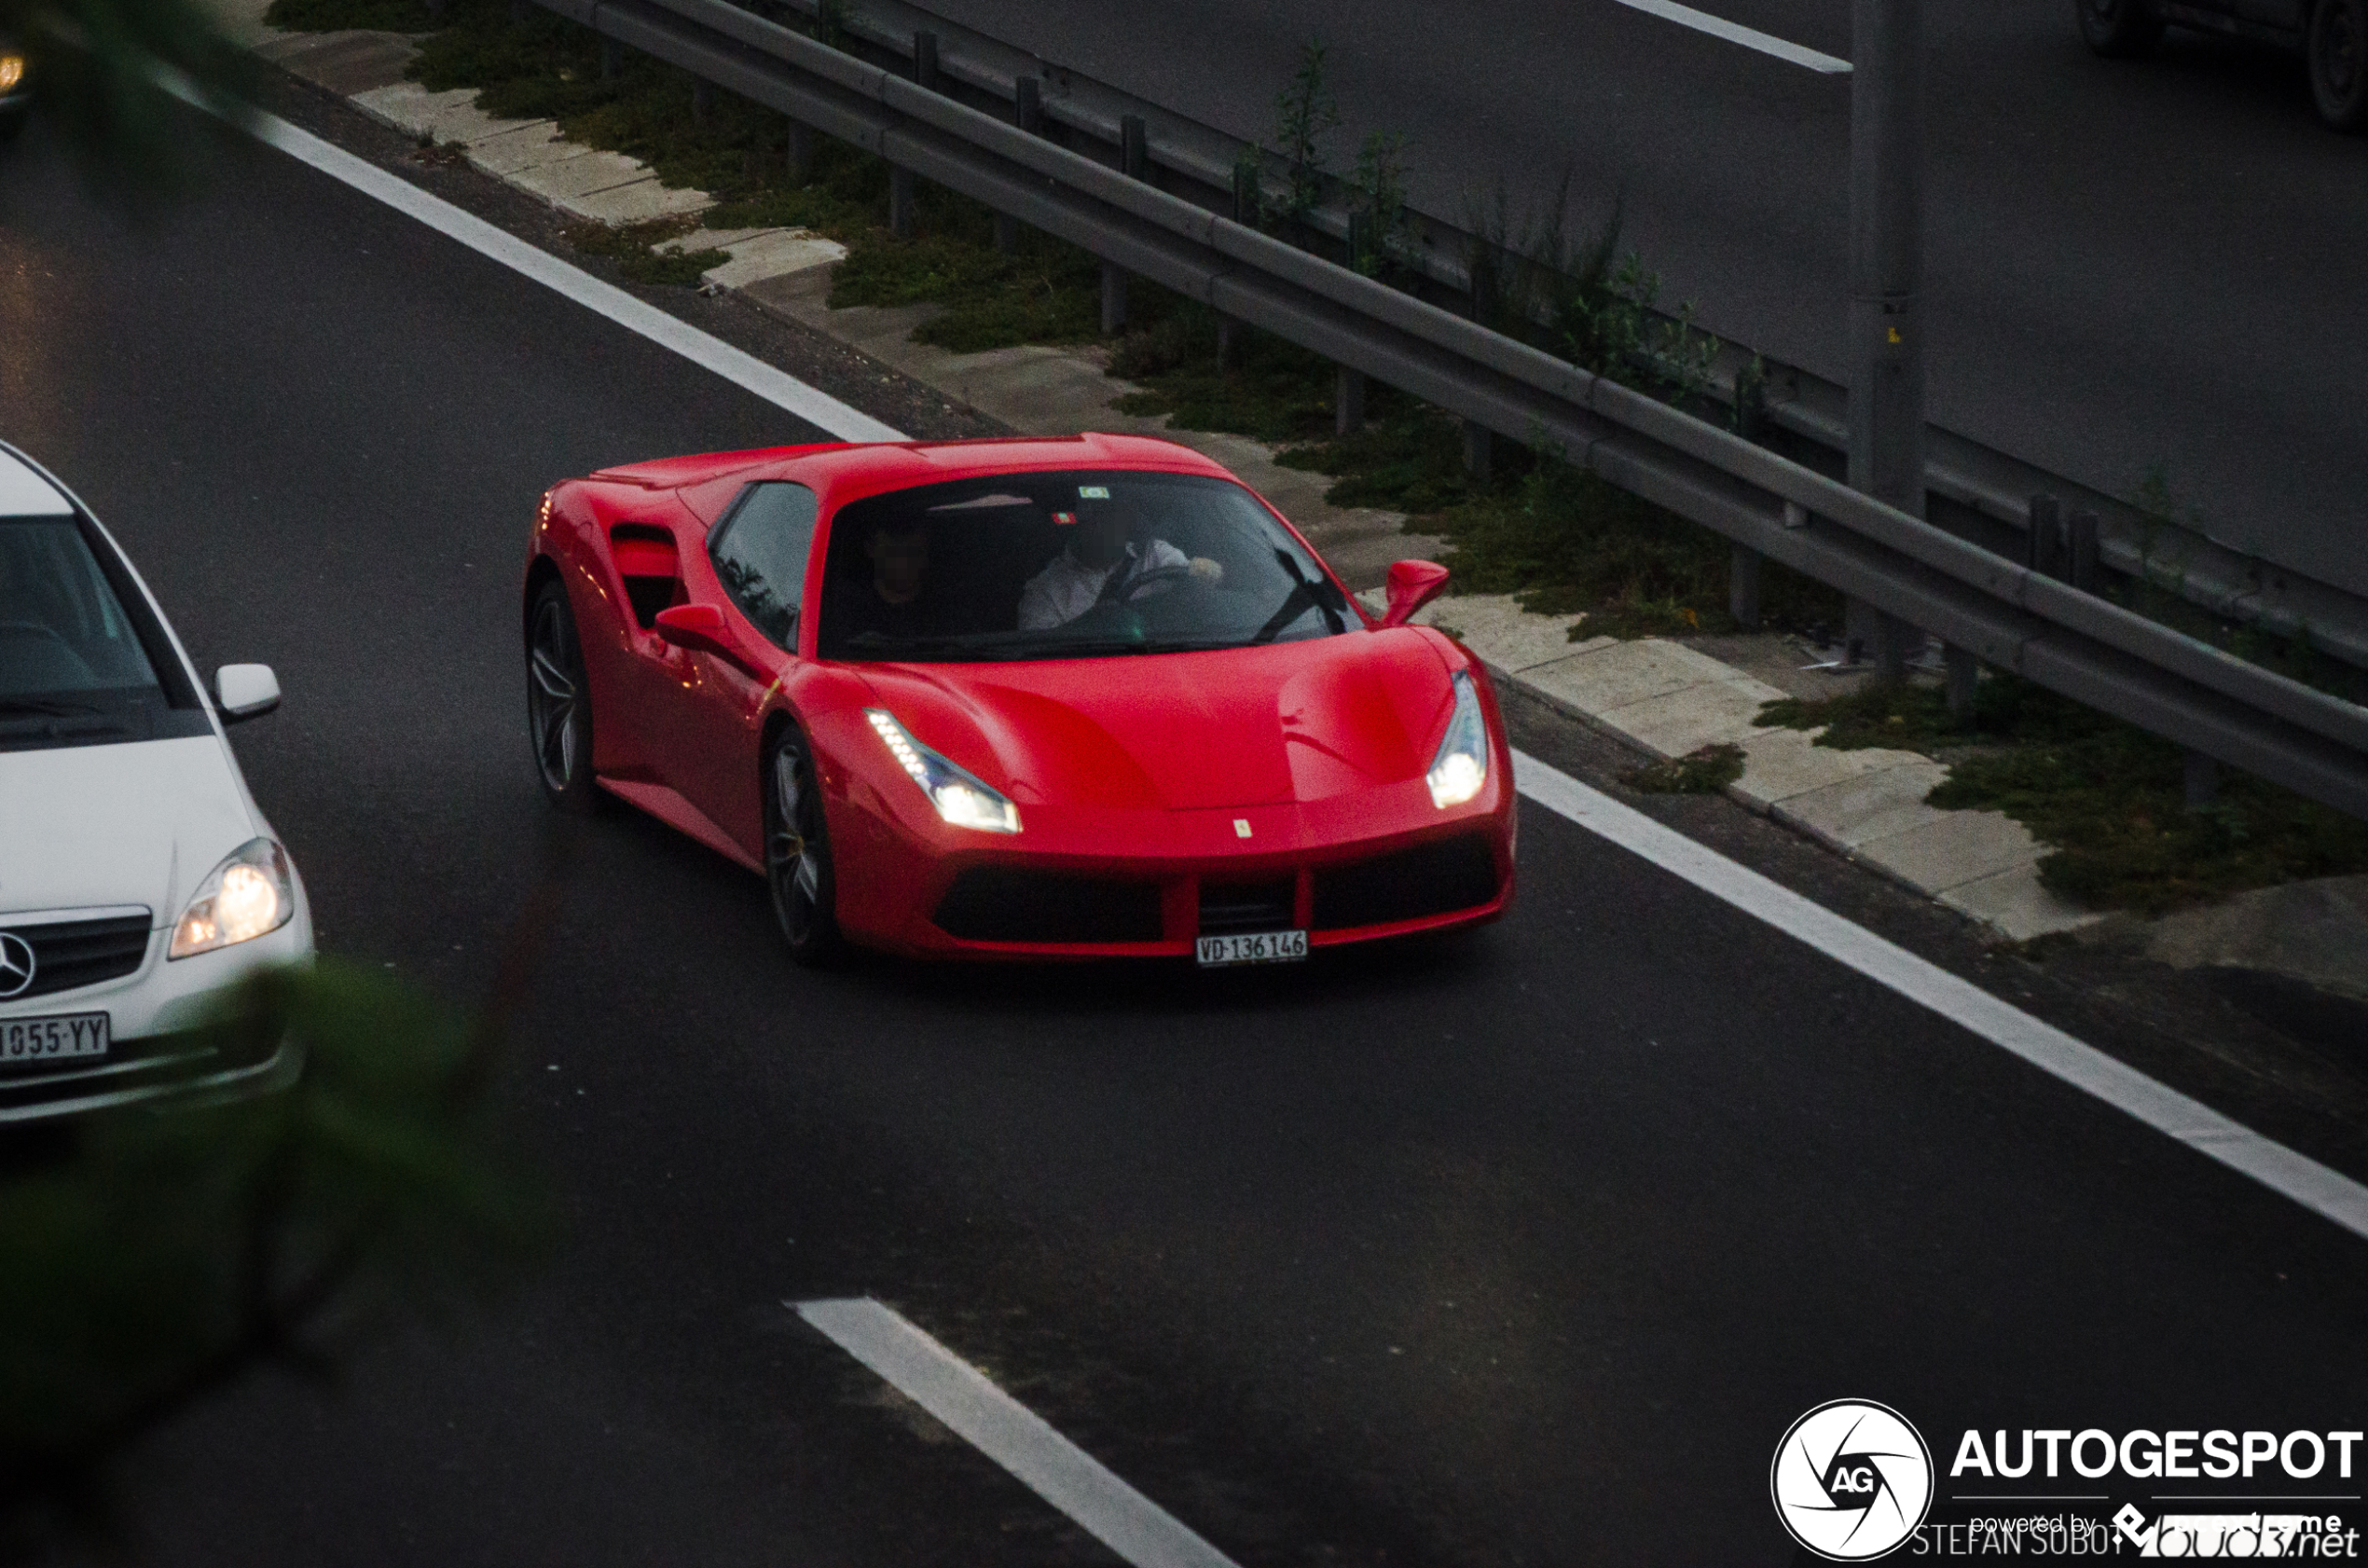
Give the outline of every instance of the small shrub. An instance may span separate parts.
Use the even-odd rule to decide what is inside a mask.
[[[1701,748],[1680,758],[1660,761],[1625,770],[1618,776],[1623,783],[1642,793],[1717,794],[1741,778],[1746,763],[1739,745],[1723,743]]]

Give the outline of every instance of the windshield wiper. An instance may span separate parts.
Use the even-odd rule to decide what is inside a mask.
[[[103,711],[96,705],[46,697],[0,697],[0,716],[34,716],[58,718],[97,714]]]

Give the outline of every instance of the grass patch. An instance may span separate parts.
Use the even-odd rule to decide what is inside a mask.
[[[572,246],[585,254],[606,256],[617,262],[621,272],[631,281],[643,283],[696,286],[704,271],[728,261],[728,254],[713,249],[656,250],[655,245],[695,231],[695,223],[686,220],[660,220],[655,222],[613,227],[599,223],[571,224],[566,231]]]
[[[1981,681],[1970,721],[1954,721],[1938,688],[1914,685],[1871,689],[1823,702],[1782,701],[1767,705],[1759,722],[1800,729],[1829,725],[1816,744],[1844,749],[1879,746],[1922,751],[1950,763],[1950,776],[1927,797],[1935,807],[2002,810],[2051,848],[2039,864],[2042,883],[2090,907],[2155,915],[2251,888],[2297,879],[2368,872],[2368,825],[2275,786],[2230,772],[2211,807],[2192,813],[2184,809],[2183,754],[2177,746],[2014,677],[1994,674]]]
[[[1652,763],[1621,772],[1618,777],[1624,784],[1642,792],[1670,794],[1705,794],[1720,792],[1742,777],[1746,763],[1741,747],[1730,742],[1703,747],[1682,757]]]

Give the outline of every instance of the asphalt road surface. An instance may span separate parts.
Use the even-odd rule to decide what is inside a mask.
[[[2220,541],[2368,595],[2368,447],[2355,383],[2368,347],[2359,257],[2368,254],[2368,139],[2332,134],[2317,122],[2300,63],[2281,54],[2178,34],[2148,63],[2097,61],[2078,40],[2070,0],[1926,0],[1931,51],[1926,298],[1930,320],[1930,416],[1938,422],[2113,494],[2128,495],[2154,463]],[[1823,76],[1607,0],[1482,0],[1444,8],[1426,0],[1199,0],[1119,8],[1088,0],[927,0],[938,12],[1233,132],[1273,143],[1273,100],[1307,38],[1325,37],[1346,126],[1329,140],[1332,167],[1345,171],[1368,131],[1405,134],[1415,205],[1453,220],[1502,185],[1515,216],[1543,210],[1567,169],[1576,227],[1590,231],[1624,200],[1628,239],[1663,277],[1663,303],[1694,302],[1709,328],[1846,382],[1848,76]],[[1697,0],[1697,8],[1845,60],[1851,55],[1850,0]]]
[[[1243,1563],[1787,1563],[1766,1489],[1777,1437],[1812,1404],[1863,1395],[1904,1410],[1944,1451],[1964,1427],[2359,1427],[2368,1246],[1547,812],[1524,815],[1518,912],[1478,936],[1216,978],[1168,967],[971,971],[873,962],[827,977],[794,970],[769,928],[760,882],[646,819],[610,814],[585,839],[504,1091],[520,1134],[562,1199],[570,1236],[546,1273],[489,1313],[383,1342],[335,1390],[268,1382],[204,1411],[141,1456],[127,1491],[131,1534],[164,1564],[1108,1563],[1104,1551],[795,1321],[785,1301],[866,1293],[894,1304]],[[268,660],[289,694],[281,714],[236,733],[250,779],[310,882],[324,945],[466,1001],[533,879],[545,819],[523,741],[516,575],[532,502],[549,479],[616,459],[797,438],[778,412],[273,152],[230,144],[202,201],[131,225],[91,209],[36,144],[7,172],[0,422],[69,478],[125,541],[200,661]],[[1589,744],[1523,716],[1522,744],[1580,768]]]

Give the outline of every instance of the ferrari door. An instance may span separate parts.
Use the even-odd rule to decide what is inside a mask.
[[[757,750],[764,701],[795,656],[799,617],[819,507],[814,491],[788,481],[761,481],[746,487],[708,536],[707,552],[718,586],[737,613],[729,633],[743,653],[737,659],[703,652],[690,656],[694,667],[681,707],[688,722],[669,766],[681,779],[674,784],[703,814],[752,853],[758,849],[762,832]]]

